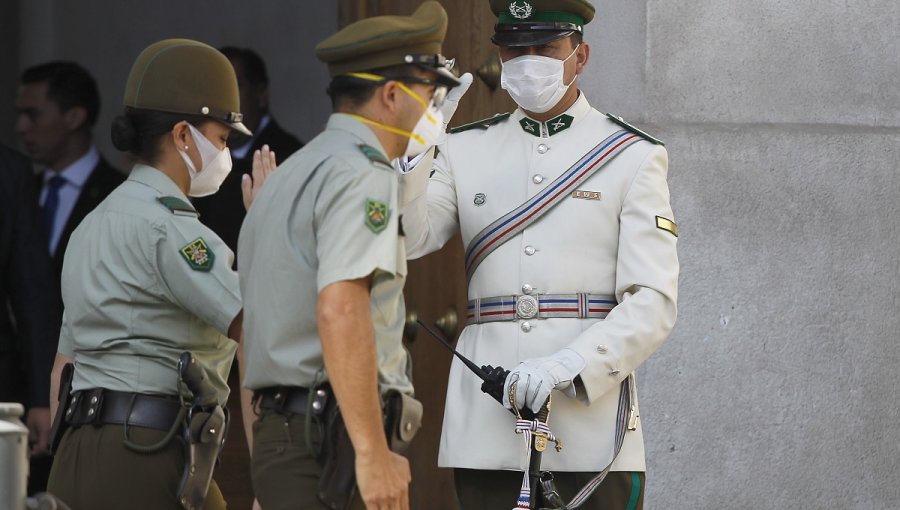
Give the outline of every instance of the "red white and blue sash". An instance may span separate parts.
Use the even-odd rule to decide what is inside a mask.
[[[570,194],[573,190],[606,164],[632,144],[644,138],[628,130],[622,130],[613,134],[599,144],[541,191],[524,203],[483,229],[470,243],[465,253],[465,264],[468,284],[476,269],[491,252],[540,218]]]

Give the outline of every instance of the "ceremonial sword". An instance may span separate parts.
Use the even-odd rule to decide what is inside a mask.
[[[488,365],[479,366],[457,351],[442,335],[420,319],[416,322],[423,327],[428,333],[462,362],[468,368],[483,381],[480,389],[502,405],[505,382],[511,372],[501,367],[495,367]],[[531,451],[529,466],[529,475],[531,492],[530,497],[530,505],[531,509],[537,509],[540,500],[541,472],[540,466],[543,447],[539,450],[535,445],[538,437],[534,436],[531,443]],[[549,415],[549,409],[550,397],[548,397],[537,414],[526,406],[522,410],[511,409],[510,411],[519,418],[531,421],[537,419],[545,423]]]

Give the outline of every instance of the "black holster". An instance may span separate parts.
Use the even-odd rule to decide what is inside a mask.
[[[318,389],[324,389],[328,395],[322,418],[324,422],[324,433],[319,461],[322,471],[318,484],[317,495],[320,501],[332,510],[347,510],[357,490],[355,475],[355,453],[337,403],[330,388],[326,386]],[[384,396],[383,411],[383,421],[389,445],[393,451],[400,453],[405,452],[421,425],[422,409],[421,403],[410,396],[391,390]]]
[[[74,374],[74,364],[68,363],[63,366],[60,378],[59,388],[57,397],[58,401],[56,413],[50,430],[48,448],[48,453],[52,456],[56,451],[62,438],[69,426],[66,419],[66,414],[69,408],[69,396],[71,393],[72,382]]]
[[[227,434],[228,416],[222,406],[218,404],[215,388],[206,380],[205,374],[196,360],[189,352],[184,352],[179,364],[179,374],[181,379],[191,392],[193,396],[184,431],[186,449],[186,463],[177,494],[179,503],[187,510],[200,510],[204,505],[215,465]]]

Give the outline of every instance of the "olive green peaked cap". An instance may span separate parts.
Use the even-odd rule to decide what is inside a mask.
[[[498,19],[492,41],[499,46],[528,46],[545,44],[554,40],[566,37],[576,32],[583,34],[583,27],[593,19],[595,12],[594,6],[587,0],[489,0],[491,9]]]
[[[421,4],[411,16],[379,16],[360,20],[351,24],[319,43],[315,49],[317,58],[328,65],[329,73],[332,78],[349,73],[367,71],[400,64],[413,64],[439,73],[442,78],[452,82],[451,86],[459,82],[446,69],[453,65],[440,55],[448,23],[447,13],[438,2],[430,0]]]
[[[215,48],[197,41],[186,39],[166,39],[150,45],[141,52],[133,65],[128,78],[123,104],[130,108],[205,116],[222,122],[236,130],[248,135],[253,135],[242,123],[238,87],[235,72],[229,60]]]

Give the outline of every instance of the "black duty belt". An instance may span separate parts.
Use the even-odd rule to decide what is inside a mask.
[[[100,426],[105,424],[128,425],[128,427],[139,427],[169,431],[178,417],[181,406],[179,399],[173,396],[159,396],[100,389],[76,391],[70,397],[65,417],[67,423],[75,427],[86,425]]]
[[[287,413],[299,415],[306,415],[310,393],[308,388],[299,387],[277,386],[260,389],[254,392],[254,399],[258,404],[261,409],[273,410],[283,414]],[[313,411],[320,411],[315,407],[317,402],[313,401]]]

